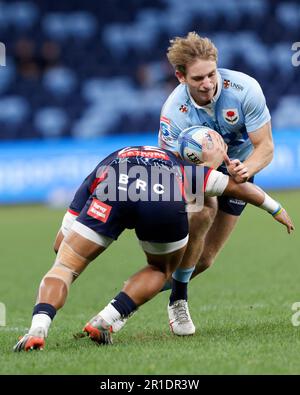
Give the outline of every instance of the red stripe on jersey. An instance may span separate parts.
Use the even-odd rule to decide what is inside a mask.
[[[79,214],[79,213],[73,210],[69,209],[67,211],[73,215],[78,216]]]
[[[100,183],[105,179],[108,172],[106,169],[105,169],[103,173],[99,177],[95,179],[90,187],[90,193],[92,194],[98,185]]]
[[[164,122],[168,124],[170,124],[171,123],[169,119],[167,117],[163,116],[162,115],[160,119],[163,123]]]
[[[210,168],[207,173],[204,180],[203,188],[203,192],[207,191],[206,190],[206,188],[208,180],[210,174],[213,169],[214,168]]]

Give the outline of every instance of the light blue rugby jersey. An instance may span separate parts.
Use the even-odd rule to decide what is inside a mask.
[[[252,151],[253,147],[248,135],[250,133],[261,127],[271,119],[269,111],[266,105],[265,97],[259,84],[255,79],[243,73],[227,69],[218,69],[218,89],[212,101],[209,105],[204,107],[197,105],[191,96],[186,84],[179,84],[171,94],[165,103],[162,109],[160,122],[159,141],[159,145],[163,148],[173,151],[177,151],[177,138],[181,131],[192,126],[201,125],[209,127],[215,130],[221,135],[228,146],[228,154],[231,159],[237,158],[243,161],[247,158]]]

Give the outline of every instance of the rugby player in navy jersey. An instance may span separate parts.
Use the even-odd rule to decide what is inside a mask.
[[[92,340],[102,344],[112,344],[111,328],[115,322],[130,315],[140,306],[155,296],[161,289],[181,262],[188,240],[188,221],[186,209],[186,201],[192,200],[201,205],[203,193],[216,196],[230,195],[259,207],[272,214],[275,220],[286,226],[288,233],[295,229],[288,215],[281,205],[259,188],[250,183],[238,184],[229,176],[210,168],[202,166],[195,166],[180,159],[178,154],[160,148],[139,146],[127,147],[115,152],[104,159],[84,181],[75,195],[70,207],[70,212],[77,215],[65,237],[61,240],[54,265],[42,279],[38,293],[37,303],[34,307],[31,326],[28,333],[23,336],[14,347],[14,351],[27,351],[33,349],[43,349],[50,325],[58,310],[63,307],[67,298],[69,287],[94,258],[100,255],[126,228],[134,229],[146,256],[147,265],[128,280],[121,291],[112,299],[110,303],[85,325],[84,331]],[[230,167],[232,162],[225,156],[226,164]]]

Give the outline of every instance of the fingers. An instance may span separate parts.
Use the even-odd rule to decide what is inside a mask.
[[[249,169],[245,168],[243,169],[238,172],[237,171],[237,176],[238,176],[244,179],[249,179],[249,175],[248,170]]]
[[[237,173],[244,172],[244,170],[248,171],[248,168],[242,163],[238,165],[235,167],[235,170]]]
[[[288,234],[290,234],[295,228],[290,218],[284,208],[279,214],[274,217],[277,221],[286,226]]]
[[[215,131],[211,130],[213,131],[209,131],[210,136],[211,136],[214,141],[219,143],[222,149],[223,149],[226,153],[228,148],[221,135]]]
[[[230,166],[231,164],[231,162],[227,154],[225,154],[224,157],[224,161],[226,166]]]
[[[231,165],[232,165],[236,166],[241,164],[242,162],[238,159],[235,159],[231,160]]]
[[[219,146],[222,150],[226,151],[226,145],[223,139],[217,132],[214,131],[210,131],[208,132],[211,138],[211,139],[215,146]]]
[[[237,177],[240,181],[238,182],[244,182],[248,180],[250,176],[248,169],[245,165],[238,160],[232,160],[230,164],[230,172],[233,177]]]
[[[228,173],[234,178],[235,182],[239,183],[243,183],[247,181],[250,177],[250,175],[247,167],[238,159],[236,159],[230,160],[226,154],[226,157],[224,157],[225,165],[226,163]]]
[[[283,208],[283,214],[285,218],[286,222],[287,230],[289,234],[295,229],[293,224],[290,218],[285,210]]]
[[[222,137],[216,132],[210,131],[207,138],[203,139],[202,146],[202,153],[203,151],[202,160],[204,165],[210,167],[214,168],[218,168],[224,160],[224,155],[226,155],[226,149],[227,149],[226,145],[223,141]]]
[[[208,139],[205,137],[202,142],[202,151],[206,151],[208,148]]]

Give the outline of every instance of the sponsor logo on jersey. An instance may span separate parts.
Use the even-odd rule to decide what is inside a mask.
[[[112,207],[102,202],[95,198],[93,198],[93,200],[87,212],[88,215],[102,222],[106,223],[107,220],[110,214]]]
[[[184,104],[185,105],[181,105],[179,109],[182,113],[187,113],[188,111],[188,107]]]
[[[136,157],[134,156],[141,157],[157,159],[169,160],[169,156],[163,151],[158,148],[150,146],[144,146],[140,148],[142,149],[132,148],[128,147],[118,152],[118,157],[123,158]]]
[[[232,82],[231,83],[231,87],[237,90],[243,91],[244,87],[242,85]]]
[[[239,114],[237,109],[235,108],[231,108],[233,109],[224,109],[222,110],[223,114],[223,118],[224,118],[226,122],[232,125],[236,124],[239,120]]]
[[[166,141],[170,141],[172,140],[171,133],[171,122],[167,117],[163,116],[162,116],[160,120],[160,133],[162,137],[162,139]]]
[[[242,91],[244,90],[244,87],[242,85],[238,84],[226,79],[224,79],[223,82],[223,86],[225,89],[229,89],[227,88],[231,87],[237,90]]]

